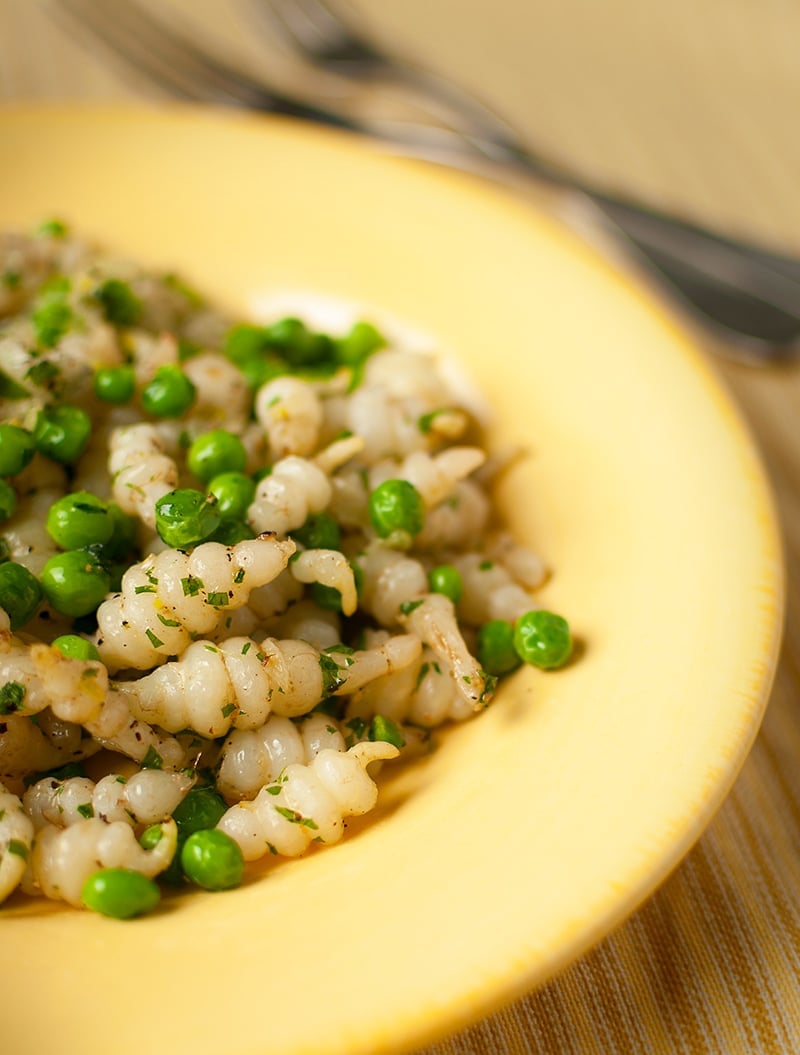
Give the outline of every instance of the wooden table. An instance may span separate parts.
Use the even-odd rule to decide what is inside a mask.
[[[800,1052],[800,622],[800,365],[748,367],[725,358],[727,350],[701,335],[722,379],[749,420],[771,476],[783,525],[788,569],[788,619],[783,657],[762,731],[734,789],[709,829],[675,874],[626,924],[554,981],[469,1030],[429,1048],[425,1055],[622,1055],[673,1052],[750,1055]],[[126,99],[158,96],[143,80],[122,76],[101,51],[82,48],[49,19],[41,0],[0,0],[0,102],[37,99]],[[208,19],[230,12],[230,5],[198,0],[194,7]],[[219,36],[229,40],[236,32],[236,22],[220,19]],[[766,207],[758,188],[752,188],[761,213]]]

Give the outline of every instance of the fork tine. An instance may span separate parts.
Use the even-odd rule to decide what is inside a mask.
[[[60,11],[88,30],[119,59],[124,60],[130,67],[184,99],[217,102],[307,119],[357,131],[356,125],[341,115],[294,100],[242,73],[208,53],[183,34],[154,17],[133,0],[118,0],[112,5],[100,0],[60,0],[53,5],[54,12]]]
[[[256,6],[256,10],[271,21],[273,25],[278,25],[285,39],[303,48],[306,56],[320,62],[332,62],[353,69],[372,68],[385,69],[385,58],[377,53],[373,47],[350,26],[345,24],[325,3],[318,0],[267,0]]]

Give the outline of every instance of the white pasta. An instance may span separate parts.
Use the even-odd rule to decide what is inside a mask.
[[[344,615],[352,615],[357,607],[357,593],[353,570],[350,564],[341,552],[333,550],[311,549],[297,554],[290,564],[291,573],[297,581],[306,584],[317,583],[338,591],[341,597],[341,608]]]
[[[381,764],[432,746],[431,730],[470,718],[491,701],[496,680],[483,626],[497,619],[511,624],[537,609],[534,592],[546,577],[542,560],[504,531],[492,508],[491,484],[517,454],[489,456],[481,444],[478,402],[446,363],[341,312],[342,330],[327,334],[292,316],[261,324],[229,319],[176,277],[95,253],[55,222],[37,236],[0,235],[0,269],[19,278],[0,287],[0,422],[6,441],[0,547],[0,901],[20,891],[82,905],[83,884],[92,879],[91,908],[104,913],[102,869],[201,883],[184,848],[198,817],[231,851],[249,861],[274,853],[292,857],[342,837],[346,818],[374,808]],[[392,496],[410,494],[417,511],[407,520]]]
[[[124,821],[106,822],[98,818],[88,818],[64,828],[47,824],[36,835],[30,860],[29,875],[25,879],[27,890],[32,893],[39,892],[50,898],[63,900],[80,908],[82,889],[87,879],[99,869],[120,868],[132,870],[151,878],[166,869],[173,858],[177,844],[177,826],[171,818],[162,824],[162,837],[151,850],[142,849],[132,827]]]
[[[133,825],[137,823],[148,825],[168,819],[193,784],[192,777],[184,773],[169,772],[153,769],[145,769],[135,774],[129,779],[117,773],[109,773],[97,783],[85,777],[75,777],[62,780],[46,778],[37,782],[27,789],[23,797],[24,806],[37,831],[48,824],[58,827],[66,827],[94,816],[106,822],[119,821]]]
[[[465,623],[478,627],[491,620],[502,619],[512,622],[535,606],[530,593],[517,582],[503,564],[487,559],[479,554],[471,553],[453,556],[452,563],[460,572],[463,585],[463,592],[458,604],[458,613]]]
[[[345,738],[337,722],[324,714],[312,714],[299,723],[275,713],[258,729],[249,730],[239,729],[232,731],[226,739],[220,755],[217,786],[221,794],[230,802],[253,798],[265,786],[274,782],[290,763],[308,764],[323,748],[341,751],[346,747]]]
[[[270,381],[261,387],[255,400],[255,412],[266,433],[270,449],[276,459],[292,455],[306,456],[314,452],[317,446],[323,415],[320,399],[308,383],[287,375]]]
[[[139,517],[151,528],[155,526],[155,503],[178,485],[178,470],[174,460],[165,453],[163,440],[155,426],[143,423],[115,429],[110,436],[108,467],[111,475],[113,496],[125,513]]]
[[[136,681],[118,683],[134,716],[172,732],[190,728],[208,739],[224,736],[231,727],[255,728],[263,724],[271,713],[293,716],[307,713],[327,696],[354,691],[367,681],[412,662],[422,647],[414,635],[396,635],[375,649],[321,652],[308,642],[267,638],[259,643],[249,638],[228,638],[218,646],[202,640],[193,642],[180,657]]]
[[[420,637],[446,665],[460,694],[475,710],[482,709],[490,702],[496,679],[485,673],[467,648],[458,626],[453,605],[450,599],[441,594],[429,593],[417,603],[413,602],[408,611],[400,614],[400,622]]]
[[[247,425],[250,407],[250,397],[246,383],[240,371],[219,353],[208,351],[195,356],[185,362],[184,371],[196,388],[196,398],[186,421],[191,433],[198,434],[203,431],[223,427],[236,432],[243,431]]]
[[[296,545],[268,534],[228,547],[210,542],[198,546],[190,553],[168,550],[131,567],[124,575],[120,593],[106,600],[97,610],[98,634],[96,644],[101,657],[109,670],[115,671],[125,667],[144,670],[164,661],[171,655],[179,655],[191,641],[191,635],[210,632],[216,624],[221,610],[232,610],[246,604],[251,591],[273,580],[285,567]]]
[[[386,674],[362,687],[349,699],[346,714],[348,718],[368,718],[380,714],[403,726],[404,735],[408,735],[407,722],[413,726],[431,729],[450,721],[462,721],[474,714],[474,708],[459,690],[446,663],[426,646],[417,660],[407,667]]]
[[[366,813],[374,807],[377,797],[377,787],[366,771],[369,762],[397,757],[397,748],[385,742],[361,742],[345,752],[329,749],[321,750],[308,765],[289,763],[273,784],[265,786],[254,799],[231,806],[217,826],[238,843],[246,860],[255,860],[269,853],[293,856],[303,853],[312,841],[331,843],[338,841],[344,832],[344,817]]]
[[[370,472],[370,484],[373,489],[386,479],[395,478],[407,480],[417,489],[428,507],[434,507],[449,497],[457,484],[485,462],[485,452],[475,447],[452,447],[433,455],[421,451],[410,454],[399,464],[389,461],[377,464]]]
[[[25,871],[28,858],[31,850],[34,831],[33,823],[24,811],[22,803],[18,797],[10,792],[0,782],[0,902],[4,901],[19,884]]]
[[[324,471],[310,461],[295,455],[289,455],[275,464],[271,473],[259,483],[254,500],[248,510],[248,523],[257,532],[271,531],[285,533],[302,526],[310,514],[322,511],[329,503],[331,496],[331,485]]]

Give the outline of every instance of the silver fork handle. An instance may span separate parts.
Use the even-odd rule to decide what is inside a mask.
[[[753,248],[724,240],[709,232],[676,223],[674,219],[601,194],[522,149],[504,134],[471,134],[461,128],[356,117],[284,93],[228,64],[150,14],[131,0],[113,6],[81,0],[49,0],[55,17],[70,17],[97,38],[132,69],[182,98],[235,105],[317,122],[402,145],[408,152],[468,169],[491,161],[498,182],[513,174],[547,182],[581,196],[639,262],[664,279],[683,304],[726,337],[728,348],[738,348],[741,357],[764,362],[794,355],[800,334],[800,277],[780,265],[792,263],[754,252]]]

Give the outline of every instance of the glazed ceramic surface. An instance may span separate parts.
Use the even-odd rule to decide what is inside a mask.
[[[580,644],[574,662],[557,674],[525,669],[506,682],[488,712],[441,735],[437,751],[413,766],[382,772],[380,805],[336,846],[264,870],[236,892],[171,896],[151,918],[114,922],[52,902],[15,898],[0,910],[0,983],[4,1055],[190,1052],[194,1055],[362,1055],[407,1051],[471,1020],[554,974],[634,910],[686,853],[730,788],[759,726],[776,660],[782,608],[781,547],[760,463],[736,413],[699,354],[659,311],[552,221],[475,179],[382,153],[378,146],[287,122],[179,108],[172,110],[35,110],[0,113],[5,162],[0,184],[0,226],[26,228],[54,214],[110,249],[174,271],[244,317],[276,290],[302,290],[361,304],[365,313],[409,321],[459,361],[492,409],[489,444],[523,446],[528,455],[503,478],[497,499],[514,533],[540,551],[553,572],[539,600],[568,617]]]

